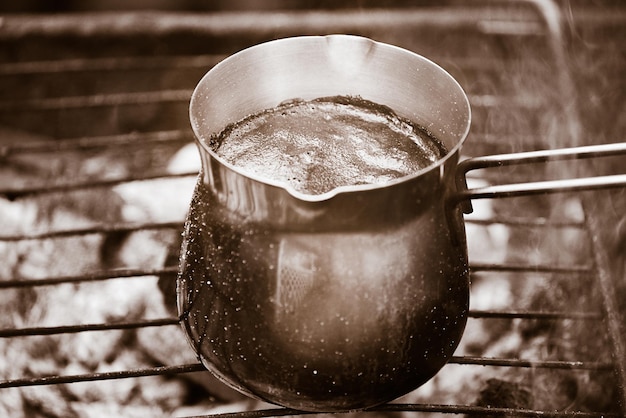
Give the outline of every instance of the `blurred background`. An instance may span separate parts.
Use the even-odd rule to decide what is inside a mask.
[[[351,8],[380,7],[404,7],[434,5],[443,5],[455,2],[459,3],[459,0],[419,0],[415,1],[405,0],[341,0],[337,1],[327,0],[262,0],[258,1],[250,0],[182,0],[178,1],[156,0],[135,0],[131,1],[115,0],[89,0],[85,1],[75,0],[61,0],[53,3],[39,0],[27,0],[4,5],[0,6],[0,10],[8,12],[57,12],[103,10],[137,10],[202,11],[233,10],[268,10],[291,9],[328,9]]]
[[[335,1],[329,0],[207,0],[182,0],[178,1],[158,0],[131,0],[127,1],[119,0],[60,0],[53,2],[38,0],[23,0],[25,1],[4,2],[0,7],[1,12],[61,12],[84,11],[129,10],[206,11],[229,10],[268,10],[291,9],[331,9],[354,8],[387,8],[433,6],[442,6],[465,3],[461,0],[339,0]],[[620,6],[621,0],[560,0],[564,6],[586,6],[603,7]]]

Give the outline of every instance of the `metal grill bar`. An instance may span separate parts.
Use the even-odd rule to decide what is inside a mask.
[[[54,98],[2,101],[0,101],[0,111],[8,112],[29,111],[66,110],[75,108],[108,107],[116,107],[124,105],[141,105],[153,103],[179,102],[184,103],[188,101],[192,94],[191,90],[163,90],[152,92],[123,93],[115,94],[102,94],[87,96],[73,96]]]
[[[63,151],[75,151],[98,148],[111,148],[140,146],[155,143],[168,143],[179,144],[192,143],[194,139],[193,133],[189,130],[171,130],[169,131],[143,132],[104,136],[93,136],[81,138],[64,138],[47,141],[28,143],[19,143],[7,144],[0,146],[0,157],[5,158],[10,155],[58,152]],[[542,145],[541,139],[536,136],[512,135],[505,137],[493,138],[490,134],[473,133],[472,138],[477,144],[493,148],[499,146],[507,146],[511,143],[533,144],[534,148]]]
[[[373,28],[381,29],[427,27],[458,29],[465,28],[469,30],[481,32],[487,29],[489,34],[540,37],[545,36],[545,27],[538,22],[535,10],[520,9],[514,17],[521,24],[513,31],[499,23],[505,21],[511,22],[512,16],[507,8],[494,8],[487,17],[481,9],[470,7],[458,7],[453,15],[444,9],[360,10],[347,10],[340,13],[319,11],[268,13],[264,16],[251,12],[200,14],[190,14],[180,13],[175,16],[165,13],[126,14],[124,20],[114,13],[84,14],[82,25],[77,25],[74,18],[62,15],[36,19],[16,16],[4,22],[0,32],[0,39],[13,39],[28,35],[84,37],[94,33],[106,33],[112,36],[161,36],[171,33],[190,32],[221,37],[241,37],[251,33],[264,34],[293,32],[298,33],[342,32],[361,31]],[[526,30],[520,31],[521,25],[526,22]],[[517,3],[531,3],[526,0]]]
[[[0,190],[0,195],[4,196],[10,200],[14,200],[20,197],[32,195],[38,195],[50,193],[54,193],[69,192],[77,190],[91,189],[101,187],[109,187],[131,182],[136,181],[146,181],[173,178],[180,178],[184,177],[197,176],[197,171],[174,174],[159,174],[127,177],[109,180],[100,180],[88,182],[79,182],[71,184],[61,185],[46,186],[16,189],[10,188]]]
[[[512,227],[537,228],[575,228],[580,230],[584,230],[584,223],[572,220],[551,219],[538,217],[536,218],[520,218],[496,216],[493,216],[488,219],[472,218],[466,218],[465,222],[470,224],[483,225],[490,225],[499,224]]]
[[[169,274],[176,274],[178,268],[173,266],[156,269],[117,269],[109,271],[96,272],[74,276],[50,277],[43,279],[26,279],[22,278],[18,279],[0,281],[0,289],[4,288],[27,287],[53,285],[65,283],[74,283],[106,280],[113,279],[138,277],[147,276],[157,276]],[[481,272],[533,272],[567,274],[571,273],[578,274],[591,274],[590,267],[529,266],[519,265],[474,264],[470,264],[470,268],[473,274]]]
[[[218,54],[206,55],[139,57],[92,58],[88,60],[82,59],[75,59],[19,62],[13,63],[9,62],[0,64],[0,75],[48,74],[94,71],[123,71],[150,69],[197,68],[205,69],[213,66],[226,57],[226,55]]]
[[[71,383],[106,380],[140,377],[163,375],[174,375],[183,373],[200,372],[206,369],[200,364],[186,364],[188,365],[168,366],[129,370],[100,373],[90,373],[78,375],[64,376],[53,376],[34,378],[17,379],[0,382],[0,389],[12,387],[21,387]]]
[[[128,322],[110,322],[104,323],[72,325],[49,327],[32,327],[0,329],[0,338],[5,338],[50,335],[95,331],[130,329],[158,326],[175,325],[179,324],[179,318],[165,318],[144,320]],[[603,317],[601,313],[587,312],[541,312],[519,311],[480,311],[470,310],[468,314],[469,318],[484,319],[550,319],[557,320],[561,319],[582,320],[601,320]]]
[[[483,310],[470,310],[468,314],[470,318],[487,318],[510,319],[564,319],[587,320],[601,320],[603,317],[602,313],[598,312],[554,312],[532,311],[505,311]]]
[[[188,131],[157,131],[159,132],[135,133],[96,137],[59,139],[52,141],[29,143],[17,143],[0,147],[0,157],[5,158],[10,155],[21,154],[47,153],[65,151],[75,151],[98,148],[111,148],[141,146],[162,143],[185,144],[193,141],[193,134]]]
[[[48,327],[36,327],[13,329],[0,329],[0,338],[6,338],[30,336],[37,336],[74,333],[89,331],[96,331],[117,330],[130,329],[161,326],[176,325],[180,324],[178,318],[163,318],[128,322],[113,322],[93,324],[88,324]]]
[[[620,399],[622,410],[626,412],[626,347],[622,339],[624,330],[622,324],[619,314],[618,305],[616,298],[616,289],[609,268],[609,257],[599,240],[601,224],[595,215],[590,215],[586,217],[590,228],[594,233],[592,235],[592,243],[594,247],[594,261],[597,274],[597,281],[603,297],[603,305],[613,357],[615,363],[614,368],[618,383],[621,388]],[[592,206],[590,202],[586,201],[587,207]]]
[[[506,416],[555,418],[566,417],[595,418],[603,417],[612,418],[620,418],[619,414],[604,413],[598,412],[578,412],[574,413],[566,411],[546,411],[509,408],[484,407],[464,405],[436,405],[390,403],[369,409],[368,411],[405,412],[419,412],[452,414],[456,415],[463,414],[473,416]],[[232,413],[210,414],[204,415],[188,416],[183,418],[262,418],[295,415],[309,415],[315,413],[301,411],[290,409],[269,409]]]
[[[0,388],[34,386],[102,380],[148,376],[157,375],[207,371],[201,363],[175,366],[158,367],[135,370],[101,373],[88,373],[79,375],[51,376],[8,380],[0,382]],[[502,367],[572,370],[592,370],[609,372],[613,370],[613,364],[590,362],[546,361],[535,361],[515,359],[507,359],[476,357],[451,357],[449,364]]]
[[[25,234],[0,235],[0,241],[4,241],[9,242],[14,241],[39,240],[77,236],[93,234],[105,234],[113,232],[133,232],[143,230],[174,229],[182,230],[183,223],[179,221],[175,222],[162,222],[135,224],[114,224],[100,225],[87,228],[37,232],[32,232]]]
[[[497,358],[475,357],[463,356],[465,357],[451,357],[450,364],[490,366],[510,367],[525,368],[537,368],[560,369],[596,370],[605,370],[609,371],[613,370],[613,365],[610,363],[584,362],[580,361],[538,361],[518,359],[503,359]]]
[[[531,417],[582,417],[586,418],[597,417],[619,417],[620,414],[605,413],[599,412],[581,412],[559,411],[527,410],[529,409],[488,407],[444,405],[419,405],[393,404],[393,403],[378,407],[374,410],[387,411],[398,411],[402,410],[412,412],[437,412],[453,414],[464,414],[474,416],[482,415],[483,416],[508,416]]]
[[[69,109],[90,107],[116,107],[126,105],[136,105],[173,102],[184,103],[188,102],[193,90],[161,90],[153,92],[111,93],[86,96],[76,96],[4,101],[0,101],[0,112],[35,111],[65,110]],[[542,103],[524,98],[483,95],[484,96],[469,95],[470,102],[473,107],[498,108],[507,107],[527,109],[538,109]]]
[[[114,224],[102,225],[90,228],[74,229],[52,231],[36,232],[18,235],[0,235],[0,241],[14,241],[37,240],[60,238],[93,234],[104,234],[114,232],[134,232],[142,230],[173,229],[182,229],[183,224],[180,222],[158,222],[156,223],[132,224]]]
[[[178,267],[167,267],[155,269],[117,269],[110,271],[95,272],[74,276],[51,277],[40,279],[17,279],[0,281],[0,289],[7,288],[19,288],[56,285],[66,283],[72,283],[91,282],[115,279],[121,279],[147,277],[161,276],[170,274],[176,274],[178,271]]]
[[[542,273],[575,274],[592,274],[592,267],[584,265],[578,266],[539,265],[525,264],[499,264],[477,263],[471,263],[470,268],[473,273],[491,271],[496,272],[538,272]]]

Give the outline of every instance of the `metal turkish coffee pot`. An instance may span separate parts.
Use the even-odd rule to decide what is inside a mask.
[[[455,187],[454,175],[460,148],[471,126],[469,101],[458,83],[435,63],[407,50],[355,36],[293,37],[253,46],[224,60],[207,73],[194,91],[189,110],[202,160],[202,168],[186,226],[178,288],[180,317],[190,341],[204,365],[225,383],[254,397],[288,407],[312,411],[346,411],[370,407],[397,398],[426,382],[450,359],[461,338],[467,320],[469,291],[467,250],[460,211],[446,212],[445,196]],[[212,148],[210,140],[227,126],[247,116],[296,98],[305,100],[334,95],[356,96],[384,105],[427,130],[443,142],[448,152],[442,159],[421,171],[382,185],[343,186],[321,195],[306,195],[276,181],[247,174],[221,159]]]

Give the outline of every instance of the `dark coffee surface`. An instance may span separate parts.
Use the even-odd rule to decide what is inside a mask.
[[[340,186],[364,184],[382,184],[416,172],[434,163],[446,153],[442,144],[426,132],[394,114],[390,109],[362,99],[338,96],[310,101],[292,101],[250,116],[226,128],[213,142],[215,152],[228,162],[238,167],[245,172],[264,178],[287,183],[300,192],[307,194],[322,194]]]

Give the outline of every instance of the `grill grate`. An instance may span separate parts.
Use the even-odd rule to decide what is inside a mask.
[[[173,220],[162,214],[151,216],[110,216],[102,200],[114,198],[120,187],[134,187],[132,193],[146,193],[150,204],[158,207],[170,199],[163,191],[188,190],[188,200],[197,170],[173,170],[168,165],[178,149],[192,141],[186,111],[191,90],[204,72],[225,56],[241,48],[267,39],[300,34],[355,33],[407,47],[433,59],[451,72],[469,93],[474,111],[473,133],[464,152],[467,156],[559,146],[564,142],[546,143],[544,115],[550,114],[570,141],[578,121],[569,108],[559,106],[558,94],[571,94],[571,81],[565,76],[560,32],[554,32],[554,10],[547,3],[530,1],[432,9],[191,15],[157,14],[111,14],[46,17],[5,17],[0,32],[0,42],[6,47],[0,65],[0,125],[10,128],[0,143],[0,156],[8,174],[0,186],[1,210],[11,211],[16,203],[22,212],[33,201],[46,220],[4,227],[0,240],[6,268],[0,281],[0,298],[6,306],[14,294],[28,295],[41,289],[88,285],[98,293],[100,285],[117,281],[171,284],[177,272],[176,255],[184,214]],[[460,387],[409,397],[374,409],[379,413],[460,414],[490,416],[622,416],[626,403],[624,365],[620,363],[624,351],[614,287],[603,246],[594,239],[598,221],[587,213],[560,216],[565,202],[580,201],[579,196],[535,198],[528,213],[518,211],[527,198],[513,198],[467,218],[473,286],[504,282],[513,287],[525,282],[587,284],[583,300],[544,306],[471,307],[470,324],[488,327],[514,323],[531,334],[559,324],[574,324],[597,331],[591,339],[606,334],[599,344],[573,334],[571,344],[583,347],[580,358],[542,357],[537,349],[527,358],[519,347],[508,349],[509,356],[492,356],[487,349],[476,356],[473,340],[441,372],[460,367],[475,370],[474,387],[495,375],[488,370],[512,369],[520,376],[526,371],[538,376],[544,371],[583,373],[596,378],[613,391],[613,401],[593,410],[558,403],[537,407],[530,405],[470,402],[457,397]],[[16,352],[26,339],[150,329],[183,337],[174,312],[166,309],[139,318],[116,315],[100,322],[35,324],[4,321],[0,327],[2,350]],[[121,370],[103,371],[95,366],[84,373],[26,368],[22,376],[4,364],[0,390],[158,376],[170,378],[204,371],[198,362],[150,365],[150,360]],[[146,234],[158,249],[132,266],[113,259],[107,247],[122,251],[129,236]],[[95,202],[74,219],[59,221],[40,206],[67,200],[74,204],[89,198]],[[504,257],[494,253],[502,248],[482,248],[481,237],[504,230],[513,246]],[[303,414],[289,409],[265,409],[213,415],[249,418]],[[572,238],[580,240],[575,250],[566,246],[550,257],[537,253],[546,249],[545,237]],[[75,262],[36,261],[46,267],[34,270],[23,260],[50,246],[58,248],[41,256],[74,257]],[[480,172],[471,180],[490,184],[498,179]],[[507,180],[534,173],[510,170]],[[98,262],[81,262],[79,258],[90,258],[98,251]],[[556,300],[572,295],[551,293],[546,297]],[[546,81],[545,68],[555,68]],[[35,310],[40,299],[26,305]],[[76,253],[82,245],[89,256]],[[97,215],[84,220],[84,212]],[[543,341],[548,348],[556,341]],[[58,300],[61,305],[74,300]]]

